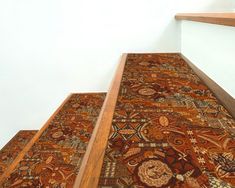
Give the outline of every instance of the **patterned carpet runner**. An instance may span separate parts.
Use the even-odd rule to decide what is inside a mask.
[[[4,171],[13,161],[17,156],[18,154],[26,145],[33,137],[37,132],[37,130],[21,130],[0,150],[0,177]]]
[[[52,120],[49,125],[40,138],[29,151],[8,179],[7,178],[1,187],[8,187],[47,188],[68,188],[73,187],[74,182],[77,174],[88,143],[103,103],[105,97],[105,93],[90,94],[73,94],[70,98]]]
[[[198,77],[180,56],[176,54],[129,54],[126,63],[113,119],[112,126],[103,164],[98,187],[105,188],[166,188],[170,187],[179,188],[230,188],[235,186],[235,122],[230,115],[213,94]]]

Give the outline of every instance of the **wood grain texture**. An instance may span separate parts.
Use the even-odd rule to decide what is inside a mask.
[[[119,65],[117,69],[116,74],[113,80],[109,91],[107,95],[100,114],[98,119],[94,130],[88,146],[78,175],[73,188],[93,188],[97,187],[101,170],[106,146],[110,130],[114,112],[119,91],[120,85],[125,64],[127,56],[127,54],[123,54]]]
[[[69,99],[72,94],[70,94],[64,101],[60,106],[53,114],[49,119],[44,125],[35,135],[30,141],[22,150],[11,164],[4,172],[0,178],[0,186],[6,178],[11,174],[16,167],[33,145],[39,138],[49,125],[51,121],[56,115],[64,105]]]
[[[198,76],[208,87],[214,94],[216,97],[228,111],[231,115],[234,119],[235,117],[235,99],[230,95],[222,88],[215,82],[210,78],[202,71],[198,68],[189,60],[182,54],[181,55],[181,56],[188,64]]]
[[[180,14],[176,14],[175,18],[178,20],[188,20],[192,21],[208,23],[213,24],[215,24],[229,26],[235,26],[235,13],[178,13]]]

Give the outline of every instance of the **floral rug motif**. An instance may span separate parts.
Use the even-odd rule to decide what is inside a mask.
[[[18,155],[18,154],[27,144],[33,137],[37,132],[37,130],[21,130],[0,150],[0,176],[2,175],[4,171],[13,161]]]
[[[105,93],[93,93],[89,94],[73,94],[70,98],[52,120],[47,128],[35,143],[8,179],[4,181],[3,187],[14,187],[41,188],[72,188],[79,170],[81,162],[85,153],[86,149],[105,97]]]
[[[216,188],[231,188],[235,186],[235,121],[224,107],[220,103],[209,89],[198,77],[181,57],[177,54],[128,54],[114,115],[110,134],[99,181],[99,188]]]

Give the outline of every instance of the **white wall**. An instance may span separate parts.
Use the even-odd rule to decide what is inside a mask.
[[[70,92],[91,91],[106,91],[108,87],[121,53],[126,52],[173,52],[180,51],[180,25],[173,19],[176,12],[231,10],[232,0],[118,0],[6,0],[0,0],[0,123],[0,149],[19,129],[39,129],[61,102]]]
[[[235,98],[235,27],[223,26],[211,24],[196,22],[187,21],[183,21],[182,24],[182,37],[181,35],[182,42],[181,46],[183,54],[192,62],[204,72],[217,83],[232,96]]]

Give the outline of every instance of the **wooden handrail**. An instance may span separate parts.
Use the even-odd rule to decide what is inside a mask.
[[[178,13],[180,14],[176,14],[175,18],[178,20],[188,20],[192,21],[201,22],[213,24],[215,24],[229,26],[234,26],[235,28],[235,13]]]
[[[110,132],[113,116],[115,108],[118,95],[124,68],[126,62],[127,54],[123,54],[120,63],[118,67],[114,78],[111,85],[109,92],[108,92],[102,108],[94,130],[90,140],[78,174],[73,188],[93,188],[97,187],[102,166],[106,147],[108,141],[108,137]]]

